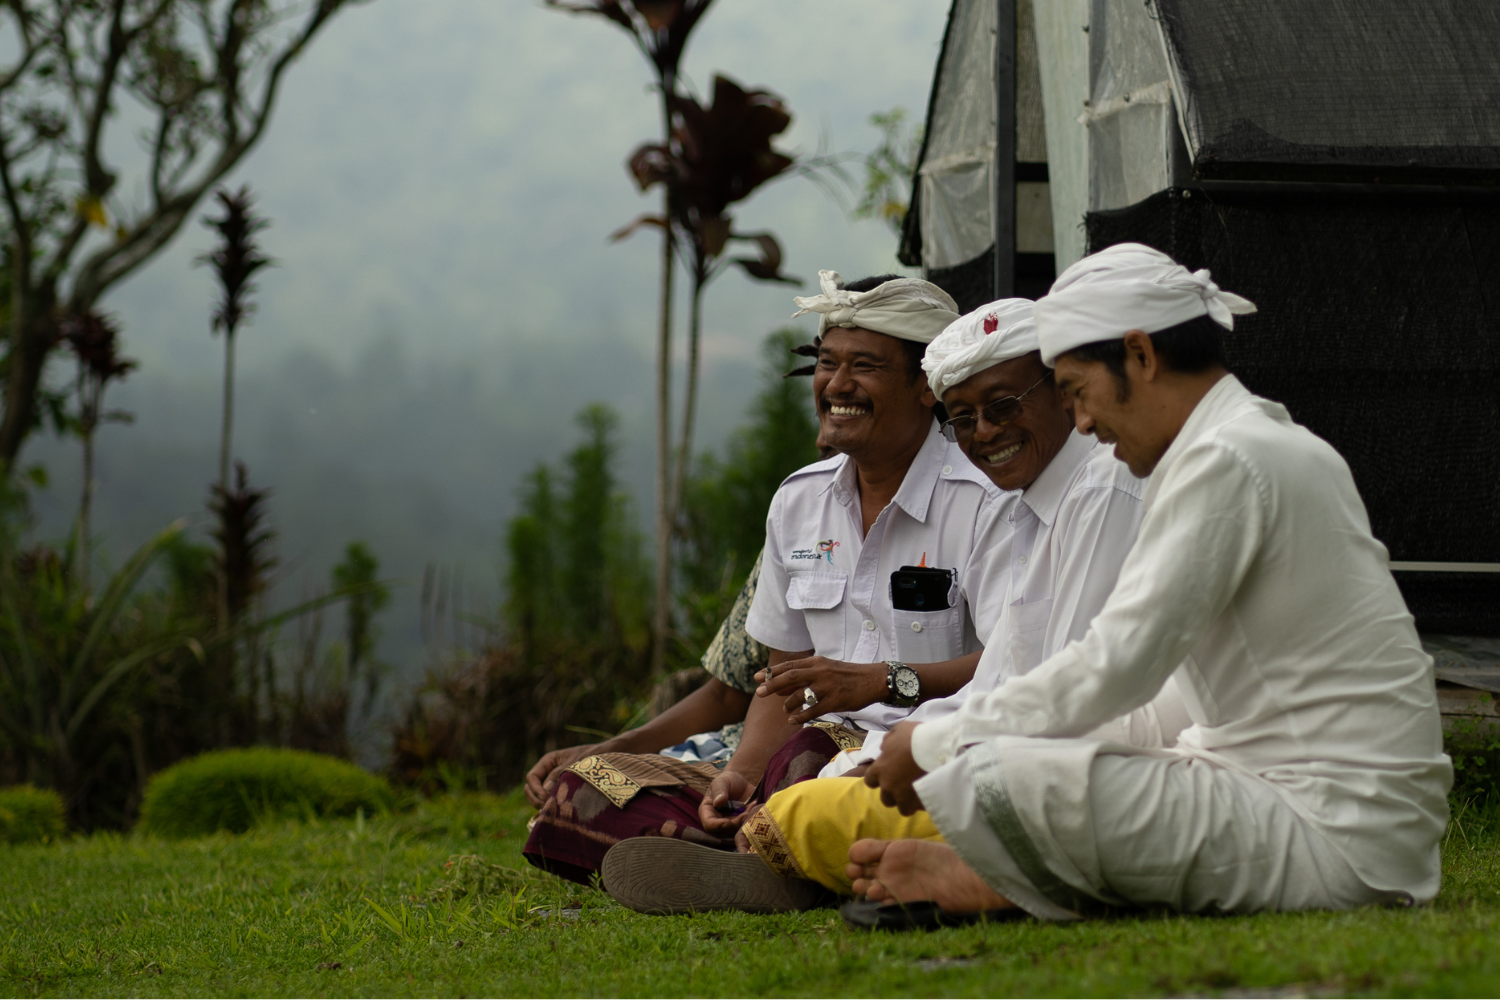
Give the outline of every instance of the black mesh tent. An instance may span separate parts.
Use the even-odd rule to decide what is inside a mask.
[[[1095,0],[1085,5],[1019,0],[1033,15],[1016,46],[1032,45],[1044,122],[1057,268],[1085,252],[1128,240],[1152,245],[1258,303],[1260,313],[1240,320],[1227,342],[1233,368],[1253,390],[1286,403],[1296,419],[1334,444],[1351,464],[1377,536],[1389,546],[1398,581],[1423,632],[1500,637],[1500,187],[1500,4],[1475,0],[1431,0],[1423,5],[1367,0],[1151,0]],[[919,183],[902,250],[941,285],[964,277],[964,269],[935,265],[923,236],[941,227],[928,220],[932,184]],[[932,101],[957,92],[946,42]]]

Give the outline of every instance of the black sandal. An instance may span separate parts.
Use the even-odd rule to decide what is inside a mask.
[[[967,913],[952,913],[929,901],[918,901],[907,904],[885,903],[867,900],[845,902],[840,911],[845,921],[851,928],[898,931],[915,930],[932,930],[945,927],[957,927],[976,923],[1009,922],[1028,918],[1026,911],[1017,907]]]

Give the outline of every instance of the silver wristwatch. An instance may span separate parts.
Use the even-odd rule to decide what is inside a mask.
[[[907,664],[897,661],[885,661],[888,668],[887,677],[888,698],[885,703],[897,707],[914,707],[921,701],[921,680],[919,674]]]

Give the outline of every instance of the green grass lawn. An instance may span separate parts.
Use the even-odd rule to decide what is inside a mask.
[[[443,799],[410,813],[364,821],[275,825],[246,834],[180,842],[102,835],[47,846],[0,847],[0,993],[11,995],[293,996],[388,995],[815,995],[1489,995],[1500,993],[1500,837],[1490,825],[1457,823],[1445,847],[1445,887],[1435,904],[1425,908],[1238,918],[1191,918],[1151,915],[1062,926],[1021,923],[903,935],[849,931],[832,909],[778,917],[721,914],[653,919],[621,909],[605,896],[531,872],[519,856],[529,812],[520,796]],[[479,854],[492,864],[527,869],[518,875],[496,874],[484,892],[459,895],[449,858]]]

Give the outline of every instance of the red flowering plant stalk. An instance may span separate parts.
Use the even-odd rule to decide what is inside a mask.
[[[662,235],[658,312],[655,510],[656,547],[651,666],[653,674],[663,673],[671,620],[670,607],[673,512],[670,483],[671,471],[670,427],[673,288],[677,248],[674,227],[663,221],[675,216],[677,187],[669,183],[662,187],[663,204],[659,215],[640,222],[657,226]],[[659,94],[664,144],[670,144],[674,129],[675,101],[679,95],[679,67],[690,36],[714,0],[546,0],[548,5],[569,12],[605,18],[624,30],[653,67]]]
[[[697,398],[703,293],[710,282],[733,264],[755,280],[801,284],[800,279],[782,274],[782,247],[771,232],[735,232],[728,207],[749,197],[757,188],[797,167],[797,158],[773,147],[774,139],[788,129],[793,118],[780,97],[766,90],[746,90],[725,76],[715,76],[712,104],[705,106],[689,95],[672,97],[673,126],[668,142],[641,145],[627,161],[630,170],[642,192],[659,184],[672,192],[670,226],[662,216],[644,216],[612,235],[619,240],[644,224],[670,229],[694,283],[691,301],[686,390],[681,430],[671,479],[668,524],[676,526],[690,454]],[[726,250],[732,242],[750,243],[756,256],[727,257]]]

